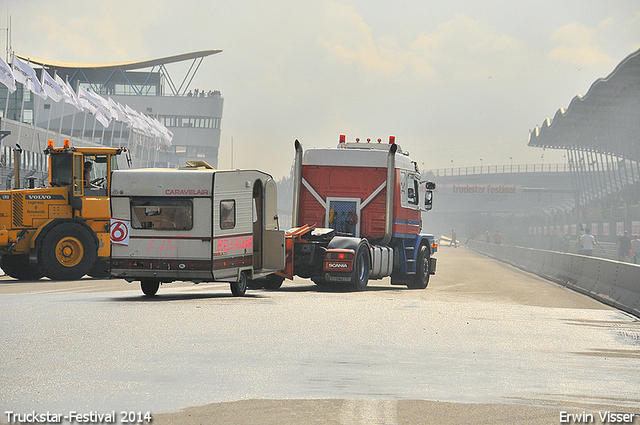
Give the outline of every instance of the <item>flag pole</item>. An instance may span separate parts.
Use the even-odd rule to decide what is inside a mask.
[[[38,101],[39,96],[34,96],[33,104],[34,114],[33,122],[32,143],[32,150],[35,143],[35,137],[37,129],[37,123],[39,108],[39,99]],[[40,151],[40,146],[38,150]]]
[[[59,128],[59,132],[58,137],[60,140],[61,136],[63,123],[64,118],[65,100],[63,99],[61,111],[60,121]]]
[[[46,136],[47,140],[49,137],[50,125],[52,112],[53,106],[53,98],[52,100],[52,104],[50,105],[49,112],[48,120],[47,125]],[[44,72],[46,72],[43,64],[43,71],[42,78],[44,82]],[[54,70],[54,79],[57,72],[57,70]]]
[[[21,134],[23,119],[24,108],[25,98],[25,91],[26,85],[22,83],[22,92],[21,111],[19,117],[19,126],[18,130],[17,143],[19,143]],[[13,63],[16,59],[14,51],[13,53],[13,58],[12,65],[13,67]]]
[[[78,110],[77,109],[74,105],[74,110],[72,115],[72,119],[70,131],[69,137],[70,135],[70,139],[73,139],[73,132],[75,121],[76,114]],[[66,83],[68,83],[68,75],[66,75],[65,80]],[[71,85],[67,86],[72,88]]]
[[[33,125],[32,142],[31,147],[32,151],[35,144],[35,141],[37,129],[37,123],[39,112],[39,106],[40,101],[37,98],[41,97],[37,95],[34,98],[33,106],[34,112]],[[41,151],[40,138],[38,138],[39,146],[37,151]],[[42,73],[45,73],[44,64],[42,66]],[[30,60],[28,60],[27,64],[30,65]],[[43,80],[43,76],[41,73],[41,80]],[[40,84],[42,85],[42,81]],[[48,133],[48,128],[47,131]]]

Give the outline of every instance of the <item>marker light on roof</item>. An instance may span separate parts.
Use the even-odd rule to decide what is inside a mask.
[[[358,142],[359,144],[360,139],[358,138],[355,139],[357,144]]]
[[[370,143],[371,139],[369,138],[367,138],[367,143]]]
[[[53,139],[48,139],[48,147],[49,149],[53,149],[54,147],[54,143]]]
[[[395,144],[395,136],[390,136],[389,139],[389,144]]]
[[[340,135],[339,138],[339,143],[341,143],[341,144],[346,142],[346,135]]]
[[[69,139],[64,139],[64,148],[69,149],[70,147],[70,143]]]

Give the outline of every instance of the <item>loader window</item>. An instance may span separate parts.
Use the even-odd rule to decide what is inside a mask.
[[[186,199],[150,198],[134,198],[130,200],[131,214],[131,228],[138,229],[171,230],[190,230],[193,226],[193,206],[191,201]]]
[[[107,180],[107,155],[85,155],[84,158],[85,169],[84,174],[84,183],[85,187],[105,189]],[[90,171],[87,173],[87,164],[90,164]]]
[[[222,230],[231,229],[235,227],[235,200],[224,200],[220,202],[220,227]]]
[[[73,160],[73,156],[70,154],[64,153],[66,154],[51,154],[50,162],[51,166],[51,177],[50,186],[55,187],[69,186],[72,184]]]

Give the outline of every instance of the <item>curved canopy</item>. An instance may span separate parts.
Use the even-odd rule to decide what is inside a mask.
[[[640,143],[640,49],[625,58],[608,77],[595,80],[585,96],[575,96],[567,109],[559,109],[553,119],[546,119],[543,124],[530,131],[528,145],[534,147],[587,150],[620,156],[640,161]]]
[[[66,62],[38,59],[22,55],[16,54],[17,57],[25,61],[42,66],[57,68],[80,69],[91,69],[112,70],[116,69],[127,70],[134,70],[146,68],[194,59],[201,58],[222,52],[222,50],[206,50],[201,51],[148,60],[113,63],[82,63]]]

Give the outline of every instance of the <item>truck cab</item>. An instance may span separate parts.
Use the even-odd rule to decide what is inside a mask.
[[[433,235],[422,233],[422,213],[431,209],[435,183],[422,180],[417,164],[395,142],[395,137],[390,137],[389,144],[379,142],[348,142],[343,134],[337,147],[303,150],[299,141],[295,142],[293,229],[290,233],[290,256],[284,275],[290,278],[294,275],[312,279],[317,284],[340,282],[349,284],[357,290],[364,290],[369,279],[379,279],[390,276],[392,284],[405,284],[412,288],[426,288],[430,275],[435,273],[436,259],[431,256],[438,250]]]

